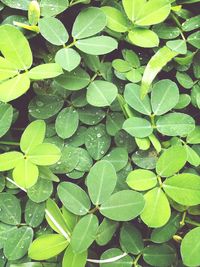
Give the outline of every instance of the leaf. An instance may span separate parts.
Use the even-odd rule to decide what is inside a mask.
[[[174,145],[163,152],[162,154],[159,158],[156,165],[156,171],[158,174],[159,175],[163,177],[168,177],[173,175],[182,169],[186,163],[187,159],[187,154],[186,150],[184,146],[176,146]]]
[[[191,89],[193,87],[194,83],[192,79],[189,75],[185,73],[177,72],[176,74],[176,78],[180,84],[182,86],[187,89]]]
[[[13,171],[13,176],[14,180],[17,184],[23,188],[29,188],[33,186],[37,181],[39,174],[38,167],[27,159],[21,159],[19,163],[17,163],[17,164]]]
[[[90,200],[88,196],[84,190],[82,188],[75,184],[68,182],[64,182],[60,183],[57,189],[59,198],[63,204],[68,210],[77,215],[83,215],[87,214],[91,206]]]
[[[184,40],[179,39],[179,40],[168,41],[167,44],[166,42],[167,47],[176,52],[180,54],[186,54],[187,52],[187,48],[186,41]]]
[[[2,83],[0,83],[0,101],[4,102],[8,102],[17,98],[24,94],[29,89],[30,85],[30,81],[27,74],[25,72],[24,74],[20,74],[15,77],[5,81]]]
[[[154,114],[158,115],[162,115],[169,111],[170,110],[175,107],[179,100],[179,90],[176,84],[170,80],[166,79],[162,80],[161,80],[154,85],[152,90],[151,97],[151,103]]]
[[[105,14],[107,18],[107,24],[106,26],[110,29],[117,32],[124,32],[128,31],[128,24],[126,18],[121,11],[113,7],[107,6],[103,6],[101,9]]]
[[[200,142],[200,126],[196,126],[194,130],[189,133],[186,140],[187,140],[187,143],[192,144],[199,144]]]
[[[34,202],[39,203],[47,200],[51,195],[53,191],[53,186],[52,181],[45,180],[40,178],[35,185],[28,189],[27,192],[28,197]]]
[[[56,145],[48,143],[42,143],[44,144],[40,144],[30,150],[27,156],[30,161],[35,164],[42,166],[46,166],[51,165],[55,163],[60,159],[61,155],[60,149],[56,146]]]
[[[32,64],[33,59],[32,57],[32,53],[29,44],[27,40],[21,32],[21,31],[16,28],[16,27],[9,25],[4,25],[0,26],[0,33],[1,37],[0,44],[0,50],[4,57],[18,69],[21,70],[26,70],[30,68]]]
[[[144,207],[144,200],[143,196],[139,193],[134,191],[128,190],[123,190],[113,194],[108,200],[101,205],[100,209],[100,213],[106,217],[112,220],[121,221],[128,221],[133,219],[139,215],[142,211]]]
[[[200,47],[199,43],[200,37],[200,31],[196,31],[198,32],[192,33],[192,34],[188,36],[187,41],[188,43],[192,45],[196,48],[199,49]]]
[[[11,63],[6,59],[2,57],[0,57],[0,81],[5,80],[9,78],[13,77],[18,74],[18,71],[15,65]]]
[[[39,226],[43,221],[44,220],[45,208],[45,203],[36,203],[32,201],[29,199],[26,204],[25,211],[25,220],[26,224],[34,228]]]
[[[29,0],[20,0],[17,4],[17,6],[15,2],[12,1],[14,0],[1,0],[1,2],[5,4],[5,5],[15,9],[27,10],[28,8]]]
[[[62,69],[60,65],[56,63],[49,63],[45,64],[42,64],[36,67],[32,68],[29,72],[29,78],[33,80],[40,80],[52,78],[56,77],[62,74],[64,74],[63,73]]]
[[[178,203],[182,205],[191,206],[195,205],[200,204],[200,179],[198,175],[187,173],[183,173],[185,174],[179,174],[167,179],[163,184],[163,188],[167,195],[171,198]]]
[[[92,244],[95,239],[95,238],[99,224],[98,220],[96,216],[92,214],[88,214],[79,220],[79,221],[76,225],[73,231],[71,239],[71,245],[72,249],[75,254],[79,254],[87,250],[91,244]]]
[[[141,87],[141,96],[143,99],[148,92],[151,85],[151,84],[156,76],[166,64],[174,58],[177,54],[177,53],[168,48],[169,47],[164,46],[156,52],[156,54],[151,58],[146,67],[143,75]]]
[[[87,252],[85,251],[79,254],[74,254],[73,250],[72,249],[70,245],[66,250],[63,258],[62,265],[64,267],[66,266],[71,267],[84,267],[86,263],[87,259]]]
[[[76,68],[80,63],[81,59],[80,55],[73,49],[71,48],[61,48],[56,54],[55,59],[56,63],[60,65],[63,69],[70,72]]]
[[[10,104],[2,103],[0,101],[0,137],[1,137],[6,134],[7,130],[8,131],[11,126],[13,117],[13,109],[11,105]]]
[[[159,44],[159,39],[156,33],[148,29],[140,28],[134,28],[133,30],[129,32],[128,37],[133,44],[137,46],[146,48],[157,47]]]
[[[127,119],[124,123],[122,127],[122,128],[132,136],[140,138],[143,138],[148,136],[152,134],[153,130],[152,126],[151,126],[150,122],[145,119],[136,117],[132,117],[132,118]]]
[[[21,137],[20,142],[20,148],[25,154],[38,145],[42,143],[43,143],[45,135],[46,127],[46,125],[44,121],[40,120],[36,120],[28,125],[24,131]]]
[[[140,191],[145,191],[154,187],[157,185],[157,179],[156,175],[152,171],[140,169],[138,169],[130,172],[126,180],[127,183],[129,187],[135,190]]]
[[[69,107],[62,109],[62,110],[58,115],[56,119],[55,126],[56,131],[59,137],[60,137],[63,139],[65,139],[71,137],[76,131],[78,127],[79,123],[79,116],[77,111],[71,107]]]
[[[151,106],[150,101],[148,96],[145,96],[144,99],[141,99],[140,96],[140,86],[136,84],[130,83],[125,86],[124,97],[129,106],[131,107],[140,113],[150,116],[151,114]]]
[[[8,239],[6,241],[4,245],[4,253],[7,259],[12,260],[16,260],[22,258],[26,254],[31,243],[33,238],[33,232],[32,228],[24,226],[14,230],[8,235]]]
[[[200,15],[196,15],[198,16],[193,16],[185,21],[182,25],[182,27],[183,31],[188,32],[196,29],[199,28],[200,20]],[[197,0],[196,2],[198,2]]]
[[[200,227],[196,227],[188,232],[184,237],[181,243],[181,255],[183,262],[186,266],[198,266],[200,263],[200,256],[198,252],[200,247],[200,243],[199,239],[200,235]]]
[[[110,162],[114,167],[116,171],[117,172],[121,170],[127,165],[128,161],[128,152],[123,148],[118,147],[113,149],[112,149],[109,154],[106,155],[103,159]]]
[[[29,248],[28,254],[31,259],[38,260],[44,260],[49,259],[61,253],[68,245],[68,243],[66,239],[62,236],[58,234],[46,234],[42,235],[33,241],[33,242]]]
[[[66,29],[65,28],[65,27],[61,21],[53,17],[48,17],[40,19],[38,24],[40,31],[41,34],[46,40],[55,45],[63,45],[67,42],[69,37]]]
[[[150,25],[157,24],[165,20],[168,16],[171,10],[171,6],[168,0],[153,0],[146,2],[140,10],[139,15],[138,13],[135,22],[135,24],[142,26],[146,26]]]
[[[105,81],[98,80],[90,83],[89,87],[87,89],[87,100],[89,104],[94,106],[99,107],[110,106],[115,99],[116,99],[118,92],[118,90],[116,86],[112,83]]]
[[[83,52],[87,54],[94,55],[102,55],[107,54],[111,52],[116,49],[117,49],[118,45],[117,41],[113,38],[108,36],[103,36],[103,35],[101,36],[93,37],[85,39],[79,40],[75,43],[75,46]]]
[[[121,267],[125,266],[127,267],[131,267],[133,264],[133,260],[131,256],[127,255],[124,257],[119,259],[119,260],[112,262],[109,261],[110,258],[114,258],[122,255],[123,253],[124,252],[117,248],[113,248],[106,250],[101,256],[101,260],[107,260],[110,262],[102,263],[101,262],[100,267],[117,267],[115,266]]]
[[[89,193],[89,195],[94,205],[98,205],[101,204],[107,200],[110,196],[114,190],[116,185],[117,179],[117,177],[115,169],[112,164],[105,160],[101,160],[93,165],[87,177],[87,185]]]
[[[67,9],[69,4],[68,0],[65,1],[61,0],[41,0],[40,2],[41,14],[42,16],[47,17],[55,16]]]
[[[171,213],[170,206],[167,198],[161,188],[157,187],[149,191],[144,195],[145,203],[145,207],[143,211],[140,216],[143,222],[150,227],[156,228],[165,225],[168,221],[170,217]]]
[[[19,162],[23,159],[23,154],[19,152],[15,151],[11,151],[13,152],[6,152],[2,154],[0,154],[0,171],[5,171],[13,169],[18,163]]]
[[[0,193],[0,221],[6,224],[15,225],[19,225],[21,221],[21,208],[19,200],[13,195],[9,193]]]
[[[76,39],[81,39],[92,36],[98,33],[104,29],[106,25],[107,21],[106,17],[103,11],[99,8],[94,7],[90,7],[81,11],[78,16],[77,16],[72,29],[72,36]]]
[[[100,225],[99,225],[96,236],[96,240],[95,240],[99,246],[103,246],[107,244],[112,238],[119,224],[118,222],[113,221],[106,218],[105,217]]]
[[[136,1],[128,0],[122,0],[122,3],[125,11],[129,19],[133,22],[135,21],[138,15],[144,7],[145,3],[146,5],[146,0],[134,0]]]
[[[156,123],[157,130],[164,135],[171,136],[184,136],[188,134],[192,131],[193,131],[195,127],[195,123],[193,118],[189,115],[181,113],[170,113],[168,114],[163,116],[158,119]]]
[[[5,224],[1,222],[0,223],[0,239],[1,237],[0,241],[1,239],[0,244],[0,245],[1,250],[4,246],[5,242],[7,239],[9,234],[16,229],[17,229],[17,227],[12,225]]]

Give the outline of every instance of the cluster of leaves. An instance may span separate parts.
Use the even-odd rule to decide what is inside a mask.
[[[151,266],[165,267],[200,266],[200,169],[200,129],[198,116],[200,107],[200,29],[199,0],[69,0],[0,0],[0,192],[0,267],[78,267]]]

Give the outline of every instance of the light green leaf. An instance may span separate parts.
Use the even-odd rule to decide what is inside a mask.
[[[187,39],[188,43],[194,46],[195,48],[200,49],[200,43],[199,45],[200,39],[200,31],[196,31],[198,32],[195,32],[190,35],[189,36]]]
[[[95,238],[99,224],[98,219],[95,215],[91,214],[88,214],[79,220],[79,221],[76,225],[73,231],[71,239],[71,246],[74,253],[79,254],[87,250],[90,245],[92,244],[95,239]]]
[[[187,153],[187,161],[192,165],[196,167],[198,167],[200,164],[200,158],[196,151],[194,149],[187,145],[185,145],[185,146]]]
[[[79,254],[75,254],[73,251],[71,246],[68,246],[63,257],[62,266],[65,267],[65,266],[72,267],[84,267],[86,265],[87,257],[87,251],[85,251]]]
[[[14,76],[18,74],[18,71],[15,65],[11,63],[6,59],[2,57],[0,57],[0,81],[5,80]]]
[[[112,220],[121,221],[128,221],[133,219],[139,215],[142,211],[144,207],[144,200],[143,195],[139,193],[131,190],[123,190],[113,194],[108,200],[101,205],[100,210],[101,214],[108,218]]]
[[[21,137],[20,142],[20,149],[25,153],[27,153],[32,149],[43,142],[45,136],[46,126],[45,122],[41,120],[36,120],[28,125],[24,131]]]
[[[122,0],[122,3],[125,11],[129,19],[133,22],[134,22],[140,13],[146,3],[146,0],[133,0],[135,1],[129,0]]]
[[[75,43],[75,46],[82,51],[88,54],[93,55],[102,55],[107,54],[111,52],[116,49],[117,49],[118,45],[117,41],[113,38],[108,36],[103,36],[103,35],[101,36],[93,37],[85,39],[79,40]]]
[[[113,7],[109,6],[104,6],[101,8],[106,15],[107,19],[107,24],[106,26],[110,29],[117,32],[124,32],[128,31],[128,25],[126,17],[125,17],[121,11]]]
[[[66,29],[65,28],[65,27],[61,21],[53,17],[47,17],[49,18],[44,18],[40,19],[38,24],[40,31],[41,34],[46,40],[55,45],[63,45],[67,42],[69,37]]]
[[[128,153],[126,149],[125,148],[115,147],[117,148],[113,148],[103,159],[110,162],[114,167],[116,171],[117,172],[121,170],[127,165],[128,161]]]
[[[28,77],[27,73],[23,73],[25,74],[20,74],[13,78],[5,81],[0,84],[0,101],[4,102],[8,102],[17,98],[24,94],[29,89],[30,85],[30,80]]]
[[[143,138],[148,136],[152,134],[153,130],[153,129],[149,121],[145,119],[136,117],[132,117],[132,118],[127,119],[124,123],[122,128],[132,136],[140,138]]]
[[[186,74],[188,73],[177,72],[176,74],[176,78],[180,84],[182,86],[187,89],[191,89],[194,85],[194,83],[190,75]]]
[[[140,47],[148,48],[157,47],[159,44],[159,39],[156,33],[151,30],[143,28],[137,28],[137,27],[133,29],[133,30],[129,32],[128,37],[133,44]]]
[[[35,147],[30,150],[27,156],[29,160],[33,163],[41,166],[45,166],[54,164],[59,160],[61,156],[61,152],[59,148],[56,145],[48,143],[42,143],[44,144],[39,144],[39,145]]]
[[[11,151],[13,152],[6,152],[2,154],[0,154],[0,171],[5,171],[13,169],[18,163],[19,162],[23,159],[23,154],[19,152],[15,151]]]
[[[173,175],[179,171],[183,168],[187,161],[187,154],[186,150],[184,146],[173,146],[171,147],[163,152],[163,153],[159,158],[156,165],[156,171],[158,174],[159,175],[163,177],[168,177]]]
[[[6,133],[9,129],[12,123],[13,115],[13,109],[11,105],[10,104],[2,103],[0,101],[0,137],[1,137],[6,134]]]
[[[83,215],[87,214],[91,206],[90,200],[88,196],[84,190],[82,188],[75,184],[68,182],[63,182],[59,184],[57,191],[58,191],[58,195],[61,201],[66,208],[73,213],[77,215]]]
[[[30,79],[35,80],[40,80],[52,78],[56,77],[62,74],[64,74],[63,73],[62,69],[60,65],[56,63],[49,63],[45,64],[42,64],[38,66],[31,69],[28,74]]]
[[[30,68],[32,64],[33,59],[32,57],[32,53],[29,44],[27,40],[22,33],[22,32],[15,27],[10,25],[3,25],[1,26],[0,27],[0,37],[1,35],[0,44],[0,50],[4,57],[17,68],[20,70],[25,70]]]
[[[81,39],[92,36],[103,30],[105,28],[107,21],[106,16],[103,11],[99,8],[93,7],[89,7],[91,8],[84,9],[80,12],[75,21],[73,27],[72,32],[72,36],[76,39]]]
[[[41,0],[40,2],[41,14],[42,16],[47,17],[55,16],[67,9],[69,5],[69,1],[68,0],[62,1],[64,0]]]
[[[145,206],[143,211],[141,215],[140,215],[143,222],[149,227],[153,227],[155,228],[160,227],[166,224],[170,217],[171,213],[170,206],[167,198],[161,188],[157,187],[147,192],[144,196],[145,202]]]
[[[186,54],[187,52],[187,48],[186,41],[184,40],[179,39],[177,40],[169,41],[166,43],[167,47],[168,47],[172,50],[180,54]]]
[[[198,175],[187,173],[183,173],[185,174],[179,174],[167,179],[163,184],[163,188],[167,195],[171,198],[178,203],[182,205],[191,206],[195,205],[200,204],[200,178]]]
[[[192,144],[199,144],[200,142],[200,126],[196,126],[194,130],[188,134],[187,139],[186,138],[187,143]]]
[[[110,196],[114,190],[116,185],[117,179],[117,177],[115,169],[111,163],[105,160],[101,160],[93,165],[87,177],[87,183],[89,194],[90,197],[94,205],[98,205],[101,204],[107,200]]]
[[[66,239],[62,236],[58,234],[46,234],[42,235],[35,240],[34,240],[29,249],[28,254],[31,259],[38,260],[45,260],[53,257],[61,253],[68,245],[68,243]]]
[[[154,187],[157,185],[157,179],[156,174],[148,170],[138,169],[136,170],[132,170],[134,171],[130,172],[126,180],[127,183],[129,187],[135,190],[140,191],[145,191]]]
[[[176,84],[170,80],[166,79],[162,80],[161,80],[155,84],[152,90],[151,97],[151,103],[154,114],[159,115],[161,115],[169,111],[170,110],[175,107],[179,100],[179,90]]]
[[[80,56],[74,49],[70,48],[61,48],[56,54],[55,59],[56,63],[60,65],[63,69],[70,72],[74,69],[80,64],[81,58]]]
[[[118,92],[118,90],[116,86],[112,83],[106,81],[96,80],[91,83],[87,89],[87,100],[89,104],[94,106],[99,107],[110,106],[117,96]]]
[[[166,64],[174,58],[178,53],[175,52],[168,48],[169,47],[164,46],[156,52],[156,54],[151,58],[146,67],[143,75],[141,89],[141,95],[143,99],[148,92],[152,82],[156,76]]]

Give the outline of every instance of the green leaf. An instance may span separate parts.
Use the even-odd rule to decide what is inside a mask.
[[[105,81],[98,80],[91,82],[88,88],[87,89],[87,100],[89,104],[94,106],[99,107],[110,106],[115,99],[116,99],[118,92],[118,90],[116,86],[112,83]]]
[[[11,0],[1,0],[1,2],[5,4],[5,5],[15,9],[26,10],[28,9],[29,0],[20,0],[20,3],[19,1],[17,6],[16,3]]]
[[[135,25],[136,24],[142,26],[146,26],[150,25],[157,24],[165,20],[168,16],[171,10],[171,6],[168,0],[153,0],[146,2],[140,10],[139,14],[136,15]]]
[[[171,147],[163,152],[163,153],[159,158],[156,165],[156,171],[158,174],[159,175],[163,177],[168,177],[173,175],[179,171],[183,168],[187,161],[187,154],[186,150],[184,146],[173,146]]]
[[[128,25],[127,20],[123,13],[119,10],[113,7],[108,6],[104,6],[101,8],[106,15],[107,19],[107,24],[106,26],[110,29],[117,32],[124,32],[128,31]]]
[[[114,167],[116,171],[117,172],[124,168],[127,164],[128,162],[128,154],[126,150],[127,149],[121,148],[115,148],[111,150],[109,154],[108,154],[102,159],[109,161]]]
[[[143,75],[141,89],[141,95],[143,99],[148,92],[152,82],[156,76],[166,64],[174,58],[177,54],[177,53],[168,48],[169,47],[164,46],[156,52],[156,54],[151,58],[146,67]]]
[[[156,228],[165,225],[169,219],[171,214],[170,206],[167,198],[161,188],[157,187],[149,191],[144,195],[145,203],[145,207],[141,215],[140,215],[143,222],[150,227]]]
[[[182,25],[182,27],[183,31],[188,32],[196,29],[199,28],[200,20],[200,15],[196,15],[198,16],[193,16],[185,21]],[[196,2],[198,2],[197,0]]]
[[[200,255],[198,252],[200,248],[200,227],[196,227],[188,232],[184,237],[181,243],[181,254],[183,262],[186,266],[196,266],[200,265]]]
[[[61,21],[53,17],[48,17],[46,18],[40,19],[38,24],[40,31],[41,34],[46,40],[55,45],[63,45],[67,42],[69,37],[66,29],[65,28],[65,27]]]
[[[150,245],[145,248],[143,252],[143,257],[144,261],[152,266],[157,266],[161,267],[172,266],[175,262],[177,257],[175,249],[170,246],[166,244],[161,244],[163,245]]]
[[[45,135],[46,129],[46,125],[44,121],[40,120],[36,120],[28,125],[24,131],[21,137],[20,142],[20,149],[25,153],[27,153],[32,149],[43,142]]]
[[[133,44],[140,47],[148,48],[157,47],[159,44],[159,39],[156,33],[151,30],[142,28],[136,28],[129,32],[128,37]]]
[[[60,149],[56,146],[56,145],[48,143],[42,143],[44,144],[39,144],[39,145],[35,147],[30,150],[27,156],[30,161],[35,164],[42,166],[46,166],[54,164],[60,159],[61,155]]]
[[[170,113],[159,118],[156,123],[157,129],[158,131],[164,135],[171,136],[184,136],[188,134],[195,129],[195,122],[193,118],[189,115],[181,113]]]
[[[8,193],[0,193],[0,211],[1,209],[0,216],[0,221],[6,224],[15,225],[19,225],[21,221],[21,208],[19,200],[13,195]]]
[[[124,266],[128,267],[132,267],[133,263],[133,261],[132,257],[128,255],[116,261],[112,262],[109,261],[109,259],[117,257],[122,255],[123,253],[124,252],[117,248],[113,248],[106,250],[101,256],[101,260],[107,260],[110,262],[102,263],[101,262],[100,267],[116,267],[116,266],[120,267],[124,267]]]
[[[143,196],[139,193],[134,191],[128,190],[123,190],[113,194],[108,200],[101,205],[100,210],[101,214],[110,219],[118,221],[128,221],[133,219],[139,215],[142,211],[144,207],[144,200]]]
[[[8,131],[11,126],[13,117],[13,109],[11,105],[10,104],[2,103],[0,101],[0,137],[1,137],[6,134],[7,130]]]
[[[68,210],[77,215],[83,215],[87,214],[91,206],[90,200],[88,196],[84,190],[82,188],[75,184],[68,182],[64,182],[60,183],[57,189],[59,198],[63,204]]]
[[[17,184],[23,188],[29,188],[33,186],[37,181],[39,174],[38,167],[30,161],[26,159],[21,159],[19,163],[17,163],[17,164],[13,171],[13,176],[14,180]]]
[[[103,11],[99,8],[94,7],[90,7],[81,11],[77,17],[74,23],[72,31],[72,36],[76,39],[81,39],[92,36],[98,33],[104,29],[106,25],[107,21],[106,16]]]
[[[69,107],[62,109],[62,110],[58,115],[56,119],[55,126],[56,131],[59,137],[60,137],[63,139],[65,139],[71,137],[76,131],[78,127],[79,123],[79,116],[77,111],[71,107]]]
[[[68,8],[69,2],[68,0],[65,1],[61,0],[41,0],[40,2],[41,14],[42,16],[47,17],[55,16],[62,12]]]
[[[31,69],[28,74],[30,79],[35,80],[40,80],[52,78],[56,77],[62,74],[64,74],[63,73],[62,69],[60,65],[56,63],[49,63],[45,64],[42,64],[38,66]]]
[[[2,223],[1,221],[0,224],[0,246],[1,250],[4,246],[5,242],[7,239],[9,234],[16,229],[17,229],[17,227],[12,225]]]
[[[95,215],[91,214],[88,214],[79,220],[79,221],[76,225],[73,231],[71,239],[71,245],[72,249],[75,254],[79,254],[87,250],[91,244],[92,244],[95,239],[95,238],[99,224],[98,219]]]
[[[29,249],[28,254],[31,259],[38,260],[44,260],[49,259],[61,253],[68,245],[68,243],[66,239],[62,236],[58,234],[45,234],[41,236],[34,240]]]
[[[116,49],[117,49],[118,45],[117,41],[113,38],[108,36],[103,36],[103,35],[101,36],[93,37],[85,39],[79,40],[75,43],[75,46],[82,51],[87,54],[94,55],[102,55],[107,54],[111,52]]]
[[[27,40],[22,33],[22,32],[15,27],[10,25],[3,25],[1,26],[0,27],[0,33],[1,37],[0,44],[0,50],[4,57],[18,69],[21,70],[25,70],[30,68],[32,64],[33,59],[32,57],[32,53],[29,44]]]
[[[198,167],[200,164],[200,158],[199,156],[194,149],[193,150],[190,146],[186,145],[185,146],[187,153],[187,158],[188,156],[187,160],[190,164],[196,167]]]
[[[127,183],[129,187],[135,190],[140,191],[145,191],[154,187],[157,185],[157,178],[155,173],[148,170],[138,169],[136,170],[132,170],[134,171],[130,172],[126,180]]]
[[[99,246],[103,246],[107,244],[112,238],[119,224],[118,222],[113,221],[106,218],[105,217],[100,225],[99,225],[96,236],[96,241]]]
[[[196,126],[194,130],[189,133],[186,140],[188,142],[186,143],[193,144],[199,144],[200,142],[200,126]]]
[[[134,22],[138,16],[138,15],[142,10],[143,9],[145,4],[146,4],[146,0],[134,0],[136,1],[128,0],[122,0],[122,2],[124,9],[126,13],[126,14],[131,21]]]
[[[74,49],[70,48],[61,48],[56,54],[55,59],[56,63],[60,65],[63,69],[70,72],[74,69],[80,64],[81,58],[80,56]]]
[[[25,211],[25,220],[26,224],[34,228],[39,226],[43,221],[44,220],[45,208],[45,203],[36,203],[32,201],[29,199],[26,204]]]
[[[151,126],[150,122],[145,119],[136,117],[132,117],[132,118],[127,119],[124,123],[122,128],[132,136],[140,138],[143,138],[148,136],[152,134],[153,130],[152,126]]]
[[[79,254],[75,254],[72,249],[70,245],[66,250],[63,258],[62,265],[64,267],[66,266],[71,267],[84,267],[86,263],[87,259],[87,251],[85,251]]]
[[[105,160],[101,160],[93,165],[87,177],[87,185],[89,193],[89,195],[94,205],[98,205],[101,204],[107,200],[110,196],[114,190],[116,185],[117,179],[117,177],[115,169],[111,163]],[[108,179],[109,176],[109,181]]]
[[[136,84],[130,83],[125,86],[124,97],[129,106],[131,107],[140,113],[151,116],[151,106],[150,101],[148,95],[143,98],[145,99],[141,99],[140,94],[140,86]]]
[[[153,111],[155,115],[161,115],[166,113],[170,110],[175,107],[179,100],[179,90],[176,84],[170,80],[166,79],[162,80],[161,80],[154,85],[152,90],[151,97],[151,103]]]
[[[188,43],[192,45],[196,48],[199,49],[200,47],[199,40],[200,42],[200,31],[198,31],[188,36],[187,41]]]
[[[194,83],[192,79],[189,75],[185,73],[177,72],[176,74],[176,78],[180,84],[182,86],[187,89],[191,89],[193,87]]]
[[[43,179],[39,178],[41,179],[38,179],[37,183],[33,186],[27,190],[27,194],[30,199],[35,202],[38,203],[42,202],[48,199],[51,195],[53,191],[53,186],[52,181],[50,181]]]
[[[13,152],[8,152],[1,154],[0,155],[0,171],[5,171],[13,169],[18,163],[19,162],[23,159],[23,154],[19,152],[15,151],[11,151]]]
[[[120,244],[124,251],[135,255],[139,254],[144,248],[144,244],[141,233],[140,233],[138,229],[130,223],[124,223],[121,229],[120,234]]]
[[[10,62],[6,59],[2,57],[0,57],[0,81],[5,80],[14,76],[18,74],[18,71],[15,65]]]
[[[169,41],[166,43],[167,47],[171,49],[171,50],[176,52],[180,54],[186,54],[187,52],[187,48],[186,41],[184,40],[179,39],[177,40]]]
[[[20,74],[15,77],[0,83],[0,101],[4,102],[8,102],[17,98],[24,94],[29,89],[30,85],[30,80],[28,77],[27,73],[22,73],[24,74]]]
[[[179,204],[189,206],[200,204],[200,179],[198,175],[187,173],[183,173],[185,174],[179,174],[167,179],[163,184],[163,188],[167,195]]]

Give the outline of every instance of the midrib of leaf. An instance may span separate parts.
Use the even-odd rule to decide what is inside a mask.
[[[159,109],[162,105],[164,102],[166,98],[166,96],[168,92],[171,87],[171,83],[167,88],[160,101],[159,105],[157,105],[157,109],[153,112],[156,114],[159,110]]]
[[[93,88],[95,88],[97,92],[100,96],[105,102],[108,106],[110,104],[107,100],[103,93],[102,93],[100,88],[94,83],[91,85],[95,87]]]
[[[141,203],[140,201],[136,201],[138,202],[124,204],[120,205],[111,206],[107,207],[101,207],[100,210],[101,210],[104,211],[102,210],[116,209],[124,207],[125,208],[126,207],[135,206]]]
[[[9,215],[10,218],[12,218],[13,223],[18,224],[18,222],[19,221],[15,220],[15,216],[12,215],[14,214],[10,212],[8,208],[7,210],[7,205],[6,207],[5,202],[2,202],[1,204],[6,211]]]
[[[103,184],[104,180],[105,166],[102,171],[102,173],[100,179],[100,183],[99,188],[96,199],[95,204],[96,205],[98,205],[99,204],[100,196],[102,192]]]
[[[144,109],[147,114],[150,115],[151,114],[151,110],[149,113],[149,111],[144,104],[141,98],[137,96],[139,95],[135,94],[135,90],[132,90],[132,91],[134,94],[134,96],[140,104]]]
[[[92,45],[92,47],[105,48],[110,48],[114,47],[108,44],[108,42],[105,46],[105,44],[92,43],[88,42],[90,43],[85,42],[85,38],[84,40],[77,41],[77,44],[82,46],[86,46],[89,47],[87,46],[91,47]],[[103,37],[102,35],[101,37]],[[95,36],[94,38],[96,38]]]
[[[63,41],[57,33],[58,32],[54,31],[51,27],[49,27],[48,23],[44,22],[42,23],[44,23],[46,28],[48,29],[52,36],[53,34],[61,44],[64,44]]]

